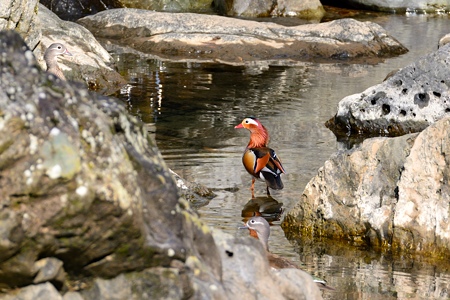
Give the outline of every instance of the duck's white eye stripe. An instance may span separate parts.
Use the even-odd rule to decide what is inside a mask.
[[[244,122],[247,124],[252,124],[258,126],[258,123],[254,120],[250,118],[246,118]]]

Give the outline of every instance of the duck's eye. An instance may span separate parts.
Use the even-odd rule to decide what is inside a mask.
[[[60,50],[62,47],[60,46],[56,47]]]
[[[249,120],[245,120],[245,123],[248,124],[249,122]]]
[[[250,223],[253,224],[255,223],[255,220],[250,220]]]

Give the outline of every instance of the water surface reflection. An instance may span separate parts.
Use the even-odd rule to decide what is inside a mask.
[[[405,66],[423,55],[435,50],[439,38],[448,32],[448,16],[406,16],[377,14],[363,17],[383,26],[411,51],[406,54],[377,65],[293,63],[267,63],[239,66],[192,62],[167,62],[139,55],[116,55],[120,70],[129,80],[129,86],[123,90],[120,96],[128,105],[131,112],[145,122],[154,125],[156,141],[169,167],[184,178],[213,188],[218,196],[197,210],[207,223],[235,235],[249,234],[238,230],[238,226],[242,225],[242,214],[251,207],[250,178],[242,166],[241,155],[248,141],[248,133],[234,130],[234,126],[246,116],[257,116],[270,131],[272,148],[276,149],[288,173],[283,179],[285,189],[273,192],[271,196],[289,211],[299,199],[306,184],[330,156],[341,148],[333,135],[323,124],[335,114],[338,101],[348,95],[359,92],[382,81],[391,70]],[[382,255],[334,242],[313,240],[308,237],[288,241],[278,222],[274,220],[269,244],[273,252],[292,260],[314,275],[325,278],[337,291],[324,293],[324,299],[448,299],[450,273],[447,262],[428,262],[417,258]],[[265,184],[256,182],[256,197],[265,195]]]

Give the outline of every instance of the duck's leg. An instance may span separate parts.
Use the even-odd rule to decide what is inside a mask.
[[[267,186],[267,196],[270,196],[269,186]]]
[[[250,189],[252,194],[252,198],[255,198],[254,193],[254,184],[256,179],[254,178],[252,178],[252,182],[251,187]]]

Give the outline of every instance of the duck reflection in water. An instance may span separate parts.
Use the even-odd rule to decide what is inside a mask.
[[[263,196],[261,197],[255,197],[249,200],[244,206],[242,210],[241,215],[244,219],[247,219],[256,216],[261,216],[270,222],[279,220],[284,210],[283,207],[283,203],[279,202],[270,196]]]
[[[257,239],[261,242],[263,246],[266,251],[269,264],[272,268],[276,269],[293,268],[300,269],[297,265],[287,259],[284,258],[270,252],[268,245],[268,241],[270,234],[270,225],[268,221],[264,218],[260,216],[256,216],[249,219],[245,224],[246,225],[238,228],[243,229],[248,229],[251,236]],[[325,290],[333,290],[335,289],[327,285],[326,281],[320,278],[311,275],[314,281],[320,289]]]

